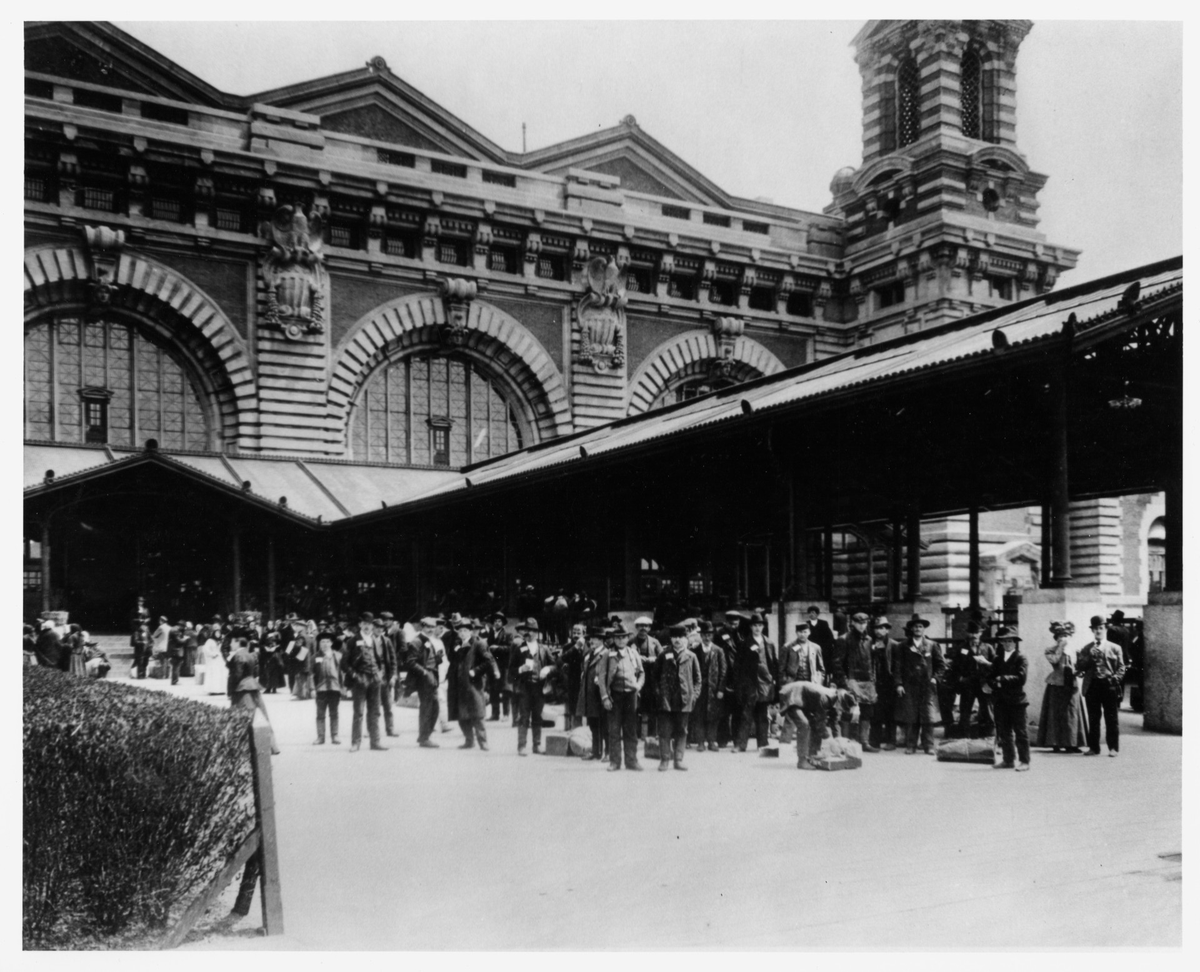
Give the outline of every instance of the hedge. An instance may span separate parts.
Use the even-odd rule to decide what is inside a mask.
[[[41,667],[24,668],[23,940],[25,948],[107,948],[151,945],[216,874],[255,825],[246,712],[223,709],[116,682],[88,679]]]

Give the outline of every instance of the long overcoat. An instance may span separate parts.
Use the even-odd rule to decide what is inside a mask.
[[[495,659],[482,638],[475,636],[468,642],[457,647],[457,657],[453,666],[456,671],[457,698],[455,702],[448,701],[448,708],[454,706],[447,718],[464,722],[485,719],[487,712],[487,686],[489,678],[499,679],[500,673]]]
[[[677,649],[669,644],[657,659],[652,674],[655,684],[655,694],[659,712],[691,712],[700,694],[702,679],[699,660],[689,648]]]
[[[599,667],[604,654],[604,647],[593,650],[589,649],[585,654],[583,660],[579,691],[576,702],[576,713],[586,718],[602,718],[605,714],[598,683]]]
[[[905,694],[898,701],[897,707],[901,720],[907,723],[925,722],[932,724],[939,721],[936,688],[932,681],[941,676],[945,669],[944,657],[940,645],[928,638],[924,639],[923,650],[915,645],[911,638],[906,638],[900,645],[895,656],[896,665],[894,672],[897,686],[903,686]]]

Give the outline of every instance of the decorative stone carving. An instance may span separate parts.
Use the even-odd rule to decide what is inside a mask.
[[[298,340],[305,334],[320,334],[324,332],[324,302],[327,283],[323,262],[321,227],[323,220],[315,210],[307,216],[297,207],[283,205],[276,209],[272,218],[262,224],[261,231],[271,244],[263,264],[263,277],[266,289],[267,307],[264,323],[281,331],[289,339]]]
[[[711,330],[717,345],[718,356],[710,362],[709,369],[710,376],[715,379],[727,379],[732,377],[735,367],[734,352],[736,340],[744,333],[745,322],[739,318],[729,317],[718,317],[712,323]]]
[[[444,344],[451,347],[459,347],[464,343],[469,331],[468,323],[470,304],[477,295],[477,284],[473,281],[460,278],[447,278],[439,281],[439,291],[444,304],[447,322],[439,327],[439,336]]]
[[[91,264],[88,282],[88,304],[90,313],[101,313],[110,306],[118,289],[115,282],[117,265],[125,242],[125,233],[121,230],[114,230],[106,226],[84,226],[84,236]]]
[[[587,290],[577,306],[577,316],[580,328],[580,359],[591,364],[595,371],[601,373],[622,368],[625,362],[625,305],[627,301],[625,291],[619,287],[621,272],[614,258],[594,257],[586,266]]]

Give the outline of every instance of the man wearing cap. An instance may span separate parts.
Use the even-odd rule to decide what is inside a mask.
[[[867,629],[870,618],[866,612],[857,611],[850,617],[850,630],[835,642],[833,669],[835,685],[851,692],[858,701],[861,717],[859,724],[860,742],[865,752],[877,752],[878,748],[870,743],[870,728],[877,699],[872,652],[872,641]],[[847,727],[843,725],[842,730],[845,735]]]
[[[1001,748],[1003,759],[993,764],[995,768],[1014,768],[1014,736],[1017,761],[1015,769],[1019,771],[1029,771],[1030,753],[1027,726],[1027,701],[1025,687],[1028,671],[1027,659],[1019,650],[1020,639],[1015,630],[1007,626],[1001,626],[996,633],[997,650],[988,675],[988,682],[992,690],[997,745]]]
[[[924,635],[929,623],[915,613],[907,625],[908,637],[901,644],[896,656],[898,664],[895,669],[898,697],[902,700],[906,730],[906,753],[916,753],[919,732],[922,751],[927,754],[934,754],[933,725],[937,719],[936,704],[937,677],[945,670],[944,657],[940,646]]]
[[[784,707],[785,715],[796,731],[797,768],[804,769],[812,765],[812,760],[817,754],[826,735],[838,736],[841,723],[853,726],[860,722],[860,712],[855,697],[848,691],[802,681],[787,683],[780,693],[780,704]]]
[[[678,624],[669,629],[670,645],[657,659],[652,673],[656,684],[655,696],[658,701],[657,728],[660,751],[660,771],[667,771],[673,761],[676,770],[686,771],[684,763],[689,718],[701,689],[701,677],[699,661],[688,646],[688,631],[686,625]]]
[[[357,752],[361,744],[364,707],[371,750],[385,750],[380,740],[380,699],[385,679],[387,650],[383,640],[375,630],[373,614],[365,612],[360,615],[358,632],[346,638],[342,666],[343,681],[349,684],[352,694],[353,710],[350,752]]]
[[[642,769],[637,759],[638,717],[638,695],[646,680],[645,671],[641,655],[632,643],[620,646],[615,638],[608,640],[599,665],[598,682],[602,705],[607,715],[609,734],[609,772],[620,770],[623,751],[626,768],[637,771]]]
[[[389,701],[383,705],[387,724],[392,725],[391,709],[392,703],[399,701],[401,693],[401,666],[404,660],[404,638],[401,626],[390,611],[381,611],[378,618],[377,628],[387,642],[392,666],[392,672],[389,682],[384,686],[383,694]]]
[[[437,619],[428,615],[420,620],[420,631],[407,648],[408,687],[418,695],[418,745],[423,748],[439,748],[431,736],[438,723],[439,711],[438,687],[439,683],[439,666],[443,658],[443,650],[436,641]]]
[[[828,623],[820,618],[820,608],[816,605],[811,605],[808,609],[808,622],[810,626],[810,640],[818,646],[821,650],[823,658],[832,659],[835,642],[835,635]]]
[[[565,691],[564,710],[564,729],[568,731],[577,726],[583,725],[583,714],[578,708],[580,683],[583,659],[587,649],[586,636],[586,624],[577,621],[571,628],[569,641],[559,654],[557,665]]]
[[[891,627],[889,620],[884,616],[878,616],[871,623],[872,636],[871,645],[872,669],[874,673],[877,697],[870,732],[871,745],[889,751],[895,750],[897,703],[895,670],[900,643],[890,637]]]
[[[394,687],[398,680],[399,659],[396,640],[389,632],[389,624],[395,621],[390,612],[383,612],[374,624],[373,630],[383,649],[384,668],[382,673],[383,679],[380,689],[380,704],[386,736],[399,737],[394,727],[394,716],[393,703]]]
[[[1104,718],[1106,742],[1110,757],[1117,757],[1119,749],[1118,709],[1123,689],[1124,664],[1120,647],[1106,638],[1106,627],[1102,616],[1092,616],[1090,624],[1093,641],[1079,652],[1077,663],[1077,673],[1082,679],[1081,689],[1087,712],[1087,755],[1100,755],[1099,735],[1101,713]]]
[[[972,711],[977,701],[979,708],[977,723],[979,733],[983,736],[991,735],[993,726],[989,708],[989,695],[983,692],[983,687],[995,656],[994,649],[982,641],[982,625],[972,620],[966,627],[966,643],[954,650],[948,666],[946,681],[953,691],[959,692],[959,710],[958,735],[963,738],[971,738],[970,726]]]
[[[768,743],[768,709],[774,698],[779,669],[779,657],[775,644],[764,636],[765,623],[762,615],[755,613],[750,618],[751,635],[739,646],[732,672],[733,690],[740,713],[735,752],[746,752],[750,730],[753,723],[758,749],[763,749]]]
[[[795,625],[796,636],[783,647],[780,660],[779,688],[793,681],[802,681],[820,685],[825,685],[825,667],[821,647],[811,640],[811,622],[803,619]],[[780,744],[786,744],[792,741],[793,721],[785,718],[781,727]]]
[[[510,675],[514,688],[514,694],[518,716],[518,755],[525,756],[528,733],[532,724],[533,752],[539,754],[541,741],[543,698],[542,683],[552,670],[553,659],[549,649],[539,643],[539,627],[537,619],[531,617],[516,628],[524,643],[514,648],[510,660]]]
[[[338,745],[339,717],[338,711],[341,699],[342,678],[341,673],[341,652],[335,650],[335,639],[332,631],[322,629],[318,634],[313,666],[313,683],[316,706],[316,737],[314,745],[323,745],[325,741],[326,716],[328,712],[330,740],[333,745]]]
[[[740,722],[740,711],[733,691],[732,680],[733,667],[737,656],[737,651],[742,639],[741,625],[744,619],[748,631],[748,616],[738,611],[725,611],[725,621],[714,630],[714,642],[722,651],[726,659],[726,678],[724,696],[718,727],[718,746],[734,743]]]
[[[499,721],[502,711],[505,716],[510,715],[510,702],[513,688],[508,680],[508,669],[512,647],[512,638],[506,628],[507,616],[502,612],[497,611],[491,615],[488,626],[484,629],[481,635],[487,643],[500,672],[501,676],[491,682],[490,693],[491,715],[489,721]],[[514,710],[512,715],[514,727],[516,722]]]
[[[718,729],[725,707],[728,668],[725,653],[713,640],[714,627],[710,621],[705,620],[698,623],[699,644],[693,650],[699,662],[702,678],[701,694],[694,708],[689,723],[689,738],[694,740],[698,751],[708,750],[715,752],[719,750]]]
[[[607,733],[606,713],[601,697],[598,681],[600,664],[607,644],[616,645],[617,635],[614,629],[593,626],[587,629],[586,646],[582,662],[580,685],[576,709],[586,721],[591,733],[592,748],[590,756],[584,758],[600,762],[604,757]]]
[[[635,633],[630,642],[641,658],[644,670],[650,670],[663,650],[661,644],[650,632],[653,622],[649,616],[640,616],[634,620]],[[640,694],[639,705],[638,739],[646,738],[656,707],[654,692],[655,688],[653,679],[647,678]]]
[[[458,691],[456,717],[466,739],[460,748],[469,749],[477,742],[480,749],[484,751],[488,750],[486,729],[484,722],[487,706],[486,688],[489,678],[495,680],[499,678],[498,667],[484,640],[476,634],[476,622],[467,617],[459,620],[458,635],[460,646],[456,662]]]

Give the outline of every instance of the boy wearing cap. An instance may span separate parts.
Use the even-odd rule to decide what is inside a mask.
[[[552,668],[553,661],[550,651],[538,642],[539,628],[537,619],[530,617],[516,629],[525,642],[514,649],[510,659],[510,675],[513,685],[518,717],[518,755],[525,757],[528,732],[532,723],[533,753],[540,753],[543,701],[542,683]]]
[[[669,769],[672,761],[676,770],[685,771],[684,761],[689,717],[700,693],[701,677],[698,659],[688,646],[688,633],[685,625],[679,624],[669,628],[670,645],[657,660],[653,672],[658,702],[657,728],[660,751],[660,772]]]
[[[599,666],[598,679],[601,701],[608,718],[610,772],[621,769],[622,751],[627,769],[638,771],[642,769],[637,759],[638,707],[638,694],[645,684],[645,670],[640,653],[632,644],[620,646],[614,637],[608,641]]]
[[[1081,688],[1087,712],[1087,755],[1100,755],[1099,735],[1101,713],[1104,718],[1106,742],[1110,757],[1116,757],[1119,750],[1118,708],[1123,691],[1124,663],[1120,646],[1106,639],[1106,627],[1102,616],[1092,616],[1090,624],[1093,642],[1079,652],[1077,672],[1082,678]]]
[[[314,694],[316,702],[316,724],[317,734],[314,745],[322,745],[325,741],[326,712],[328,714],[330,740],[333,745],[340,745],[338,737],[339,721],[338,710],[341,699],[341,653],[334,649],[334,636],[331,631],[323,630],[317,634],[316,656],[313,665]]]
[[[994,764],[994,768],[1013,768],[1015,736],[1017,762],[1015,769],[1019,771],[1029,771],[1030,753],[1027,726],[1027,701],[1025,687],[1028,671],[1027,661],[1019,649],[1020,639],[1014,630],[1007,626],[1001,626],[996,633],[997,649],[987,680],[992,690],[997,743],[1001,748],[1004,760]]]
[[[915,613],[907,625],[908,635],[896,655],[898,664],[896,669],[897,695],[902,702],[906,729],[906,753],[915,754],[918,743],[918,728],[920,733],[920,744],[924,753],[934,754],[933,725],[937,718],[936,703],[937,680],[945,668],[944,656],[939,645],[924,636],[928,622]]]

